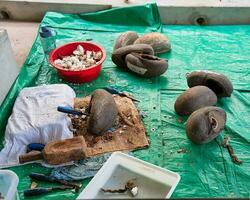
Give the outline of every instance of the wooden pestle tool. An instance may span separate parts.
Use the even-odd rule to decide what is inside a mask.
[[[86,151],[87,147],[84,139],[83,136],[78,136],[68,139],[62,140],[58,140],[50,142],[44,147],[43,151],[39,152],[40,151],[34,151],[24,155],[19,156],[19,162],[22,163],[43,159],[49,164],[56,165],[64,163],[71,161],[78,160],[83,158],[86,157]]]

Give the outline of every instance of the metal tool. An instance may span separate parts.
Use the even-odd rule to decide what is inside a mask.
[[[73,187],[71,186],[57,186],[57,187],[41,188],[30,189],[24,190],[24,196],[35,196],[49,193],[56,190],[60,190],[73,189]]]
[[[53,183],[57,183],[68,186],[71,186],[78,190],[79,188],[80,190],[81,184],[70,182],[63,180],[57,179],[53,177],[43,174],[37,173],[31,173],[29,176],[31,179],[41,181],[49,182]]]
[[[107,91],[112,94],[117,94],[117,95],[129,98],[134,101],[140,102],[140,101],[129,94],[125,92],[122,92],[114,88],[110,87],[104,87],[103,89]]]

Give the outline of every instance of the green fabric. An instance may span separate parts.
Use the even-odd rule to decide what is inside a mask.
[[[91,83],[79,85],[69,84],[80,97],[90,94],[94,89],[106,86],[113,86],[131,93],[142,101],[138,106],[147,113],[148,117],[144,119],[145,125],[151,146],[147,149],[135,151],[134,155],[139,158],[165,168],[179,173],[181,177],[180,182],[172,196],[177,198],[186,197],[250,197],[249,183],[250,177],[250,127],[249,123],[250,115],[250,45],[249,41],[250,31],[250,26],[192,26],[162,25],[159,16],[156,4],[146,4],[148,5],[107,10],[88,14],[66,14],[51,12],[46,13],[42,23],[54,28],[57,32],[57,46],[70,41],[85,40],[91,39],[105,47],[108,54],[99,78]],[[185,73],[199,69],[204,69],[222,73],[229,77],[232,81],[235,89],[231,98],[223,98],[217,104],[227,112],[227,122],[225,130],[211,143],[203,145],[196,145],[191,143],[185,135],[185,122],[188,117],[181,117],[175,114],[173,107],[176,97],[187,88]],[[159,78],[145,79],[121,70],[112,63],[110,57],[115,39],[122,31],[131,30],[137,31],[140,35],[147,32],[158,31],[167,35],[170,39],[173,48],[171,52],[159,56],[169,59],[169,70]],[[20,74],[0,108],[0,131],[3,139],[6,124],[16,97],[23,87],[45,84],[64,83],[58,76],[56,71],[48,65],[45,59],[39,38],[37,38],[25,63],[22,68]],[[49,172],[49,170],[36,164],[30,164],[23,166],[9,168],[18,174],[20,181],[18,188],[21,199],[23,199],[23,190],[29,187],[30,183],[28,176],[29,172]],[[226,149],[221,147],[220,143],[226,134],[231,138],[231,143],[237,155],[244,162],[240,166],[233,163]],[[74,199],[78,196],[69,190],[53,193],[32,199]],[[188,153],[176,153],[181,148],[187,149]],[[84,180],[85,186],[90,180]]]

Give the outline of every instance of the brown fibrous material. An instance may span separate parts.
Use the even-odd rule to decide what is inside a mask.
[[[138,187],[137,186],[135,182],[135,180],[131,180],[127,181],[127,182],[124,188],[120,189],[105,189],[101,188],[102,191],[106,193],[125,193],[127,191],[131,191],[134,187]]]
[[[229,143],[230,138],[227,136],[225,136],[223,141],[221,142],[223,143],[221,143],[224,148],[227,148],[228,151],[232,160],[234,163],[239,165],[243,163],[243,161],[239,160],[237,156],[234,152],[234,151],[232,147]]]

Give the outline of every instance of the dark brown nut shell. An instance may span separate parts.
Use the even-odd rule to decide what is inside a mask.
[[[156,32],[152,33],[149,33],[144,35],[140,37],[136,40],[135,40],[134,44],[149,44],[154,50],[155,54],[167,52],[171,50],[171,45],[169,39],[164,35],[160,33]]]
[[[199,85],[203,85],[208,87],[215,92],[215,94],[219,97],[230,97],[232,92],[233,92],[233,86],[230,80],[224,75],[209,71],[194,71],[186,75],[187,81],[187,83],[189,87],[193,87]]]
[[[130,45],[123,47],[120,48],[113,51],[112,56],[112,61],[119,67],[123,68],[127,68],[125,60],[126,55],[131,53],[134,52],[141,53],[145,54],[154,55],[154,53],[153,49],[150,45],[144,44],[138,44],[136,45]]]
[[[218,136],[222,130],[223,130],[226,123],[226,115],[225,111],[220,108],[212,106],[210,107],[205,107],[197,110],[190,115],[187,121],[186,126],[186,132],[189,139],[195,143],[200,144],[208,143]]]
[[[215,94],[212,90],[207,87],[203,86],[197,86],[190,88],[181,94],[177,99],[174,106],[175,112],[180,115],[188,115],[202,107],[215,105],[217,102],[217,98]]]
[[[113,48],[113,51],[121,47],[127,46],[128,45],[132,45],[134,42],[138,37],[137,33],[133,31],[127,31],[118,36],[118,38],[116,40],[115,44]]]
[[[112,127],[115,123],[115,122],[118,112],[113,96],[108,92],[102,89],[96,89],[92,94],[90,104],[90,115],[88,121],[88,131],[93,134],[98,135],[100,135]]]
[[[164,73],[167,69],[168,68],[168,64],[167,60],[162,59],[155,56],[144,54],[134,53],[130,53],[132,54],[128,54],[125,59],[127,66],[131,71],[141,76],[146,77],[152,77],[159,76]]]

